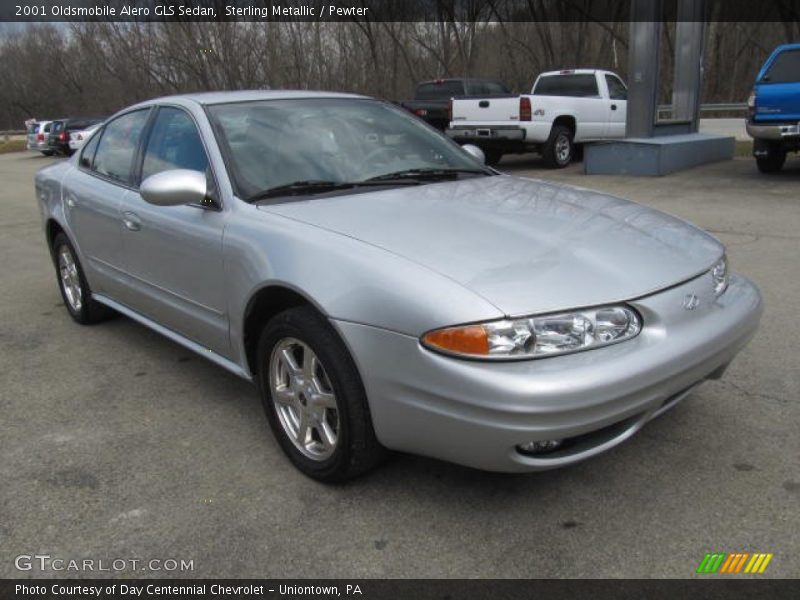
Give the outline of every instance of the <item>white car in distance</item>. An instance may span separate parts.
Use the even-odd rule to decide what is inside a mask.
[[[69,146],[70,149],[73,153],[80,149],[86,141],[102,123],[97,123],[84,130],[76,131],[70,133]]]

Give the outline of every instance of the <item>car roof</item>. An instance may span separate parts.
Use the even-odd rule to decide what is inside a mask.
[[[241,91],[217,91],[165,96],[149,100],[136,106],[176,102],[180,103],[189,102],[203,105],[264,100],[326,98],[368,98],[360,95],[334,92],[297,90],[245,90]]]
[[[447,82],[482,82],[484,81],[489,82],[502,83],[500,80],[491,78],[442,78],[438,79],[421,81],[416,85],[431,84],[439,84]]]
[[[555,75],[576,74],[593,74],[597,73],[606,74],[614,74],[613,72],[605,70],[599,69],[593,69],[584,68],[580,69],[566,69],[550,71],[541,73],[540,76],[551,76]]]

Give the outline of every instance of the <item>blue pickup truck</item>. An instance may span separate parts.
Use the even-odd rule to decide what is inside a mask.
[[[754,140],[753,152],[759,170],[764,173],[779,172],[785,161],[787,153],[800,151],[800,44],[788,44],[777,47],[760,69],[748,101],[747,131]]]

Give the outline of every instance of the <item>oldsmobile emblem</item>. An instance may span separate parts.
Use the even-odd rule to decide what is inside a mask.
[[[699,299],[697,295],[693,294],[687,294],[683,300],[683,305],[684,309],[689,310],[694,310],[699,304]]]

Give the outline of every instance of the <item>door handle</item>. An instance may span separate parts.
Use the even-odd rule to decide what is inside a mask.
[[[483,101],[479,101],[479,107],[482,108],[486,108],[490,106],[490,102],[487,100],[481,100]]]
[[[617,105],[615,104],[611,104],[611,110],[617,110]]]
[[[136,213],[127,211],[123,213],[123,223],[126,228],[131,231],[139,231],[141,228],[141,220]]]

